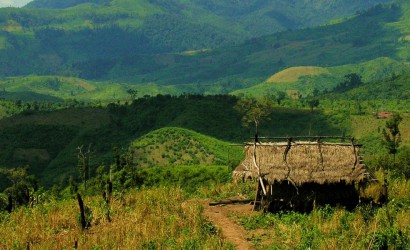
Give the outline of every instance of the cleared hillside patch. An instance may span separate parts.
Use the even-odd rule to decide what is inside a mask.
[[[279,72],[268,78],[266,82],[269,83],[291,82],[294,82],[298,81],[300,77],[305,76],[315,76],[323,74],[331,74],[331,73],[328,69],[320,67],[308,66],[301,66],[297,67],[292,67]]]
[[[152,132],[145,135],[131,143],[130,150],[133,154],[138,165],[143,167],[154,166],[187,165],[201,165],[226,164],[231,160],[240,160],[241,149],[235,147],[231,147],[228,143],[185,129],[173,127],[166,127]]]

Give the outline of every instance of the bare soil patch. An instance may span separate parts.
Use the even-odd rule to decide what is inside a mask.
[[[248,234],[245,229],[241,226],[235,223],[234,219],[229,215],[233,213],[238,214],[250,214],[254,213],[252,209],[253,209],[253,205],[249,204],[234,204],[211,206],[209,204],[209,200],[205,200],[200,202],[204,209],[203,213],[217,228],[221,230],[222,235],[225,239],[233,244],[237,250],[244,250],[253,249],[252,244],[247,239]]]

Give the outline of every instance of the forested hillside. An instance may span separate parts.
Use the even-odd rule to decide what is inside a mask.
[[[286,23],[286,19],[296,19],[292,23],[298,23],[309,26],[320,24],[337,17],[342,17],[384,1],[367,1],[358,3],[357,1],[337,1],[332,5],[323,4],[321,0],[311,3],[295,2],[294,6],[289,6],[287,1],[244,1],[239,4],[235,2],[219,2],[197,1],[182,2],[178,1],[148,1],[142,0],[131,3],[121,0],[113,1],[44,1],[34,1],[27,6],[56,7],[63,7],[74,6],[73,8],[53,10],[47,10],[40,8],[33,8],[18,9],[2,8],[0,12],[0,20],[4,31],[2,35],[6,40],[4,44],[15,48],[25,43],[33,48],[23,48],[32,52],[36,51],[40,54],[46,55],[63,49],[65,53],[57,53],[64,59],[77,57],[74,51],[80,49],[77,54],[83,55],[91,48],[89,57],[95,54],[104,59],[109,54],[111,58],[132,54],[182,51],[187,50],[209,48],[241,42],[245,39],[284,30],[304,27],[300,25],[288,26],[280,23]],[[320,11],[329,15],[315,15],[316,11]],[[323,19],[313,22],[308,20],[319,17]],[[126,45],[127,53],[120,49]],[[49,43],[45,43],[44,39],[48,39]],[[195,20],[190,16],[195,15]],[[35,46],[35,40],[39,47]]]
[[[165,136],[166,131],[145,135],[151,131],[166,127],[179,127],[188,129],[223,141],[241,143],[247,140],[254,135],[254,127],[243,127],[241,121],[242,114],[238,113],[234,108],[238,99],[231,96],[214,96],[184,95],[179,97],[163,96],[141,98],[128,105],[112,103],[105,108],[101,107],[89,108],[83,107],[78,103],[70,108],[49,112],[35,111],[32,104],[28,111],[26,105],[22,105],[21,109],[27,109],[21,114],[0,120],[1,133],[0,140],[0,145],[3,150],[0,155],[1,165],[10,167],[28,164],[33,172],[44,182],[49,184],[67,180],[68,176],[76,172],[77,153],[77,146],[92,144],[93,156],[90,161],[95,168],[100,164],[111,164],[114,160],[114,149],[116,148],[122,152],[132,144],[137,151],[136,159],[143,166],[152,166],[166,164],[162,160],[154,159],[165,154],[164,161],[168,164],[171,159],[178,159],[177,155],[182,154],[181,148],[187,148],[174,141],[193,139],[185,142],[193,144],[186,149],[197,156],[189,158],[179,164],[192,164],[197,162],[227,164],[229,147],[222,149],[228,143],[217,142],[192,134],[176,131],[175,136]],[[260,128],[262,134],[276,136],[318,134],[342,135],[344,129],[330,117],[320,112],[311,113],[307,110],[297,110],[284,108],[278,106],[275,110],[271,120]],[[146,145],[140,149],[140,145]],[[202,150],[203,155],[198,154]]]
[[[203,93],[226,93],[261,83],[274,74],[289,67],[305,65],[325,67],[347,65],[345,71],[354,71],[355,63],[361,63],[381,57],[388,57],[397,60],[398,65],[408,59],[408,17],[409,3],[403,2],[394,5],[378,6],[356,16],[319,27],[293,31],[286,31],[270,36],[252,39],[240,44],[244,37],[233,36],[238,45],[221,47],[232,43],[221,37],[232,33],[247,34],[239,22],[233,22],[242,27],[237,29],[219,18],[213,18],[207,15],[205,20],[200,14],[195,15],[197,22],[185,22],[186,17],[173,16],[172,19],[156,20],[170,13],[186,14],[191,9],[191,5],[173,10],[174,5],[169,5],[170,10],[162,3],[140,1],[134,2],[132,9],[123,1],[114,1],[109,4],[80,4],[71,8],[48,10],[37,8],[14,9],[6,8],[0,9],[1,30],[0,35],[0,76],[37,75],[59,75],[98,80],[112,86],[120,82],[135,84],[151,84],[151,86],[169,86],[160,93],[198,92]],[[382,77],[390,74],[395,70],[387,68],[382,70]],[[182,53],[165,53],[165,52],[189,50]],[[333,86],[337,84],[334,78],[328,83]],[[263,27],[273,27],[264,23]],[[338,79],[344,76],[339,74]]]

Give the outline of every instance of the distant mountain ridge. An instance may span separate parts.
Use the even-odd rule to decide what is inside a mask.
[[[379,5],[367,10],[319,27],[293,31],[289,30],[240,42],[250,35],[245,30],[250,29],[259,34],[256,27],[273,28],[264,18],[267,10],[274,10],[274,4],[282,3],[284,7],[281,13],[289,19],[291,13],[302,13],[301,6],[308,6],[311,14],[296,15],[299,22],[313,13],[317,16],[326,1],[261,1],[253,0],[237,2],[231,1],[206,1],[199,0],[179,1],[139,0],[135,1],[114,0],[109,1],[70,1],[76,5],[63,9],[50,9],[29,7],[42,1],[35,1],[26,8],[18,9],[8,8],[0,9],[0,77],[33,75],[73,77],[112,84],[120,82],[129,84],[166,87],[176,93],[188,92],[211,93],[229,93],[236,90],[250,87],[265,81],[268,77],[289,67],[300,66],[332,67],[348,64],[352,66],[382,57],[389,57],[401,63],[410,58],[407,44],[410,36],[409,11],[409,3],[399,0],[397,4]],[[331,6],[341,5],[357,6],[357,1],[331,1]],[[359,1],[360,4],[372,5],[382,1]],[[42,7],[57,3],[51,0],[49,5],[44,0]],[[259,22],[253,26],[246,21]],[[392,73],[389,69],[384,75]]]
[[[391,2],[391,0],[364,0],[360,1],[350,0],[301,0],[297,1],[281,0],[246,0],[242,1],[226,0],[222,1],[214,0],[170,0],[166,1],[158,0],[137,0],[132,2],[124,0],[36,0],[27,4],[26,8],[52,8],[59,9],[74,8],[81,14],[81,10],[85,9],[98,15],[98,9],[104,9],[104,14],[119,11],[120,19],[110,17],[108,22],[121,23],[123,10],[125,9],[134,16],[144,13],[142,29],[145,25],[150,25],[152,19],[160,24],[154,28],[161,31],[185,29],[189,32],[192,25],[201,32],[205,32],[211,36],[216,36],[218,43],[212,44],[192,44],[189,49],[197,49],[201,46],[212,47],[229,44],[246,39],[290,29],[296,29],[323,24],[332,19],[349,16],[358,11],[364,10],[381,3]],[[90,8],[90,3],[99,7]],[[98,17],[100,23],[105,17]]]
[[[32,1],[27,4],[26,7],[33,8],[51,8],[62,9],[72,7],[81,4],[86,3],[90,3],[101,4],[108,3],[111,1],[109,0],[66,0],[62,1],[58,0],[39,0],[35,1]]]

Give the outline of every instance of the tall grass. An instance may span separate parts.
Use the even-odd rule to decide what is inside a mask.
[[[29,244],[32,249],[71,249],[77,244],[79,249],[226,249],[227,245],[221,238],[218,231],[201,216],[201,208],[198,204],[185,200],[182,190],[175,188],[155,188],[153,189],[139,191],[135,190],[123,195],[118,195],[112,202],[110,211],[111,223],[107,219],[107,207],[101,197],[89,197],[84,200],[85,204],[92,212],[91,227],[82,231],[78,221],[79,210],[75,200],[58,201],[49,201],[31,208],[21,208],[8,215],[2,214],[0,222],[0,249],[25,249]]]
[[[378,207],[362,204],[353,211],[348,211],[341,207],[333,207],[327,206],[318,208],[307,214],[292,212],[283,212],[272,214],[257,213],[250,215],[235,214],[233,217],[248,231],[249,237],[256,249],[388,249],[410,249],[410,243],[410,197],[409,193],[410,187],[410,181],[403,179],[389,180],[389,192],[390,202],[382,207]]]

